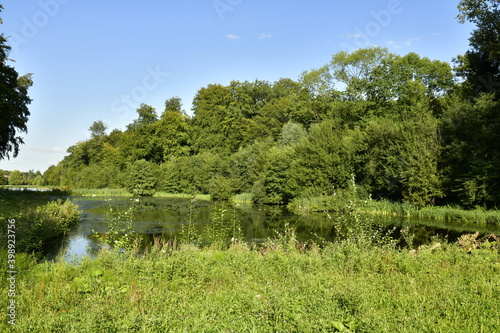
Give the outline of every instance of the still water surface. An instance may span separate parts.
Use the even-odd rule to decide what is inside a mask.
[[[339,219],[343,217],[319,213],[315,213],[304,216],[292,214],[285,207],[273,206],[265,206],[237,205],[232,208],[218,203],[198,200],[193,202],[189,199],[171,198],[146,198],[136,199],[115,197],[111,199],[104,197],[70,197],[71,201],[78,205],[81,212],[81,221],[71,232],[58,249],[58,254],[63,254],[67,258],[81,257],[87,255],[90,249],[97,249],[98,243],[94,236],[95,232],[103,234],[108,233],[107,214],[111,208],[115,210],[125,210],[132,204],[135,211],[132,224],[133,232],[142,236],[146,243],[159,236],[164,240],[171,240],[179,237],[183,224],[186,225],[191,220],[195,226],[199,235],[203,234],[208,224],[224,215],[224,219],[228,221],[237,221],[242,229],[245,241],[259,243],[283,231],[286,225],[295,228],[299,240],[333,240],[336,236],[334,225],[331,219]],[[411,232],[415,233],[415,246],[430,242],[435,237],[446,237],[452,242],[462,234],[475,232],[486,233],[500,232],[499,230],[481,226],[462,225],[455,223],[448,223],[441,221],[386,217],[370,217],[378,224],[389,230],[395,227],[394,236],[399,238],[399,230],[403,227],[409,227]]]

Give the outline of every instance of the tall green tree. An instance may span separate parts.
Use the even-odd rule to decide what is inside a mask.
[[[364,138],[362,148],[358,153],[361,163],[357,169],[358,178],[376,198],[384,198],[392,200],[408,202],[420,206],[424,206],[433,202],[435,198],[441,196],[441,187],[438,169],[438,164],[440,153],[437,120],[428,113],[422,115],[416,114],[412,117],[398,118],[379,117],[370,120],[363,134]]]
[[[354,172],[354,155],[357,149],[355,140],[353,140],[352,131],[347,128],[337,120],[325,120],[327,121],[312,125],[309,131],[309,135],[293,147],[296,152],[294,160],[290,167],[290,186],[295,189],[289,191],[296,195],[305,188],[319,188],[324,192],[330,194],[334,192],[335,188],[346,188]]]
[[[100,121],[94,121],[92,125],[89,128],[90,133],[91,131],[91,137],[94,138],[100,138],[106,135],[107,126],[106,126],[102,120],[98,120]]]
[[[443,155],[441,161],[441,166],[445,181],[446,194],[451,201],[458,201],[465,206],[472,207],[477,205],[493,207],[500,203],[500,149],[500,102],[494,100],[493,95],[489,94],[471,101],[458,101],[448,109],[441,119],[441,132],[443,143]]]
[[[458,19],[460,23],[464,23],[468,21],[475,24],[476,28],[472,33],[470,39],[470,48],[463,56],[459,56],[455,61],[458,64],[456,70],[459,75],[467,80],[466,88],[470,96],[476,96],[482,92],[492,92],[496,94],[497,99],[500,98],[500,2],[497,0],[461,0],[458,6],[459,12]]]
[[[181,98],[173,97],[165,102],[165,110],[162,114],[158,122],[154,123],[154,131],[153,144],[156,148],[155,151],[162,155],[156,158],[157,162],[164,162],[171,158],[188,155],[190,150],[189,143],[189,133],[190,129],[188,116],[182,111],[182,107]]]
[[[14,68],[8,64],[8,56],[11,48],[6,44],[7,40],[3,34],[0,34],[0,159],[9,158],[11,153],[14,158],[19,154],[19,146],[24,143],[23,139],[19,136],[19,132],[27,132],[27,124],[30,113],[28,109],[31,100],[28,96],[28,88],[32,86],[33,82],[30,74],[20,76]],[[0,12],[4,7],[0,5]]]
[[[26,179],[22,173],[18,170],[15,170],[11,172],[8,182],[9,182],[9,185],[26,185]]]

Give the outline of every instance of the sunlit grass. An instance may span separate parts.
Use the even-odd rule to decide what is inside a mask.
[[[160,192],[156,192],[154,196],[155,197],[174,198],[189,199],[193,198],[193,194],[180,193],[174,194],[175,193]],[[211,196],[208,194],[194,194],[194,197],[196,200],[209,201],[211,200]]]
[[[493,332],[499,327],[500,257],[497,250],[478,250],[471,254],[455,245],[437,244],[414,251],[377,247],[364,247],[352,242],[335,243],[320,249],[314,246],[306,250],[294,243],[288,245],[271,241],[266,248],[255,250],[239,244],[225,251],[184,245],[179,248],[168,244],[158,244],[140,258],[107,251],[102,252],[94,259],[85,259],[78,265],[61,262],[47,262],[32,266],[25,265],[19,275],[18,318],[15,332],[129,332],[232,332],[334,332],[338,331],[365,332]],[[1,285],[4,293],[7,284],[3,281]]]
[[[71,194],[75,196],[94,196],[117,197],[132,197],[132,194],[124,189],[112,189],[106,188],[104,189],[75,189],[71,190]],[[178,198],[185,199],[192,198],[193,194],[189,194],[181,193],[177,194],[164,192],[156,192],[153,197],[172,198]],[[198,200],[210,201],[211,199],[210,194],[195,194],[195,199]]]
[[[383,201],[371,201],[362,208],[365,212],[380,215],[387,215],[418,218],[435,219],[447,221],[455,221],[463,223],[489,225],[500,225],[500,210],[487,210],[478,208],[471,210],[465,210],[457,207],[445,206],[432,206],[421,208],[417,208],[410,205],[391,202],[385,200]]]
[[[253,195],[250,193],[242,193],[240,194],[234,195],[232,198],[232,202],[239,204],[252,204],[253,202]]]
[[[132,197],[132,194],[127,191],[123,189],[113,189],[106,188],[102,189],[72,189],[70,193],[74,196],[115,196],[128,197]]]
[[[415,218],[431,219],[472,224],[489,225],[496,225],[500,226],[500,210],[487,210],[479,208],[471,210],[466,210],[459,207],[445,206],[431,206],[420,208],[407,203],[401,203],[384,200],[357,200],[340,202],[333,196],[320,196],[318,197],[312,197],[300,198],[293,200],[289,206],[294,212],[301,213],[332,211],[340,212],[351,209],[355,207],[360,213],[387,216]]]

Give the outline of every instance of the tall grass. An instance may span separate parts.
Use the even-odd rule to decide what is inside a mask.
[[[132,194],[127,191],[123,189],[114,189],[105,188],[101,189],[72,189],[70,193],[74,196],[99,196],[114,197],[118,196],[123,197],[132,197]]]
[[[195,200],[206,201],[211,201],[211,196],[208,194],[196,194],[178,193],[158,192],[156,192],[154,196],[155,197],[173,198],[190,199],[194,196]]]
[[[103,251],[94,259],[85,259],[78,265],[61,262],[49,262],[23,267],[18,280],[18,320],[14,332],[292,332],[495,332],[500,326],[499,310],[500,282],[500,256],[497,250],[476,249],[472,253],[453,244],[436,244],[413,251],[360,246],[353,242],[340,242],[321,248],[312,246],[308,249],[297,247],[296,239],[291,234],[277,239],[276,246],[267,247],[265,251],[254,251],[239,243],[224,251],[212,248],[184,247],[176,250],[169,244],[158,244],[141,257],[121,255],[115,252]],[[1,281],[2,293],[7,288],[6,281]]]
[[[431,206],[419,208],[407,203],[401,203],[384,200],[367,200],[354,198],[341,194],[334,195],[310,196],[299,197],[293,200],[289,206],[291,210],[297,213],[322,212],[337,212],[344,213],[355,206],[363,213],[367,214],[431,219],[472,224],[491,225],[495,225],[500,226],[500,210],[487,210],[479,208],[472,210],[465,210],[458,207],[446,206]]]
[[[52,242],[63,237],[80,218],[80,214],[77,206],[68,200],[56,199],[58,200],[50,200],[46,197],[22,192],[24,193],[2,193],[0,200],[2,209],[0,213],[0,244],[4,247],[7,242],[7,220],[15,221],[16,250],[20,252],[43,254],[46,251]]]
[[[500,236],[493,235],[481,238],[476,234],[461,238],[457,244],[436,243],[416,249],[397,249],[392,241],[361,218],[359,206],[349,209],[342,220],[332,220],[335,229],[346,237],[333,243],[326,242],[320,247],[313,243],[304,244],[298,241],[294,229],[289,227],[258,248],[239,242],[225,242],[229,236],[239,237],[236,211],[221,205],[214,213],[212,224],[204,236],[212,242],[212,246],[190,242],[157,242],[143,254],[137,256],[137,247],[114,252],[111,247],[103,247],[95,258],[84,257],[79,263],[60,261],[35,263],[33,257],[20,253],[16,265],[19,272],[16,281],[16,326],[10,326],[4,321],[0,323],[0,331],[28,332],[425,332],[494,332],[500,327],[499,311],[500,281]],[[117,240],[121,241],[120,230],[127,232],[131,214],[122,215],[110,214],[110,220],[116,219]],[[10,283],[3,278],[0,282],[0,293],[7,294]],[[0,265],[7,268],[7,252],[0,250]],[[8,299],[4,297],[0,304],[6,310]]]
[[[460,208],[448,206],[432,206],[421,208],[420,209],[408,204],[395,203],[384,200],[382,201],[371,201],[363,207],[366,212],[379,215],[388,215],[442,220],[447,221],[454,221],[472,224],[495,225],[500,226],[500,210],[487,210],[479,208],[472,210],[465,210]]]
[[[132,197],[133,195],[125,189],[113,189],[105,188],[103,189],[75,189],[71,190],[71,195],[78,196],[92,196],[115,197]],[[174,193],[160,192],[156,192],[153,197],[174,198],[188,199],[192,197],[192,194],[180,193],[176,194]],[[210,194],[195,194],[196,199],[199,200],[210,201],[211,199]]]
[[[246,205],[253,204],[253,195],[250,193],[243,193],[235,195],[234,195],[231,200],[233,203],[238,204],[244,204]]]

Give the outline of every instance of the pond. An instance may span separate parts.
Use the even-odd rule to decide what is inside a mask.
[[[154,238],[158,237],[166,241],[179,238],[184,227],[191,221],[198,235],[203,235],[209,224],[216,220],[236,224],[240,227],[245,241],[259,244],[281,232],[288,226],[295,229],[299,240],[305,241],[310,240],[318,242],[322,240],[331,241],[336,237],[335,221],[341,220],[343,216],[323,213],[317,213],[305,215],[295,215],[282,206],[244,205],[230,205],[208,201],[179,198],[163,198],[149,197],[138,199],[115,197],[111,199],[104,197],[70,197],[71,201],[78,205],[81,212],[81,221],[64,240],[53,256],[63,254],[67,258],[82,257],[98,248],[98,241],[94,233],[104,234],[108,232],[108,216],[110,209],[122,212],[132,205],[134,209],[132,231],[142,236],[144,244],[151,244]],[[430,242],[435,237],[441,237],[453,242],[464,233],[479,232],[483,234],[499,232],[499,228],[452,223],[442,221],[387,217],[375,217],[368,217],[385,231],[393,230],[394,237],[399,237],[400,228],[408,228],[415,236],[414,245],[416,246]]]

